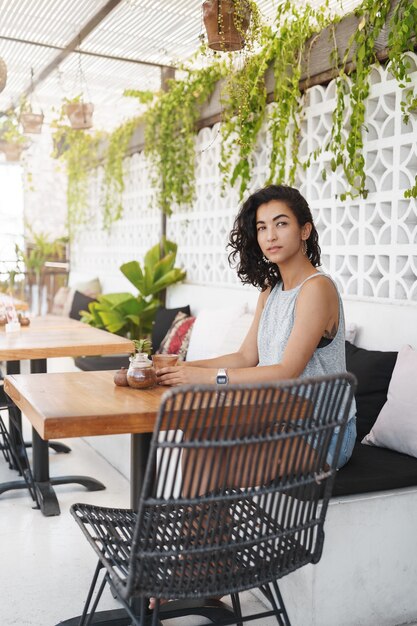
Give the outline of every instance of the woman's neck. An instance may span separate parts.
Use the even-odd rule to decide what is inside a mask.
[[[297,262],[297,264],[280,265],[279,268],[283,284],[283,290],[287,291],[296,287],[300,284],[307,278],[312,275],[318,273],[318,271],[307,258],[303,258],[301,262]]]

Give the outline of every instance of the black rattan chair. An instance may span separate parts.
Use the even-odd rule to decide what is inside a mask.
[[[137,511],[106,508],[76,503],[70,510],[99,558],[80,625],[87,624],[96,611],[99,598],[107,582],[126,610],[127,623],[140,625],[194,612],[204,614],[217,624],[228,624],[275,615],[280,626],[289,626],[290,622],[276,580],[309,563],[317,563],[321,556],[324,538],[323,526],[334,480],[336,459],[327,464],[329,445],[335,430],[340,427],[337,455],[352,400],[355,383],[351,374],[313,379],[245,386],[176,388],[168,391],[163,397],[151,444],[145,480]],[[272,608],[242,618],[238,592],[259,588]],[[213,614],[195,608],[196,599],[216,598],[231,595],[231,608],[222,613],[217,610],[223,602],[212,602]],[[192,599],[191,610],[178,608],[179,601],[160,604],[160,598]],[[147,609],[149,596],[156,598],[155,610]],[[94,591],[103,572],[103,578],[94,599]]]

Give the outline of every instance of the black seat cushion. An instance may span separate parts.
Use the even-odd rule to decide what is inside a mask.
[[[368,434],[386,401],[388,388],[396,361],[398,353],[394,352],[369,350],[355,346],[346,340],[345,344],[346,352],[346,363],[347,371],[353,373],[357,379],[358,383],[355,395],[357,410],[357,440],[361,441],[366,434]]]
[[[367,350],[346,342],[346,360],[347,370],[351,372],[356,376],[358,384],[355,396],[357,408],[357,439],[351,459],[337,474],[333,491],[333,497],[387,490],[413,486],[417,485],[417,458],[396,452],[388,449],[366,445],[360,443],[363,438],[371,429],[378,415],[386,401],[388,388],[397,357],[397,352]]]
[[[98,301],[96,299],[78,291],[75,291],[72,303],[70,312],[69,317],[76,320],[81,320],[80,310],[84,310],[88,311],[88,307],[89,303]]]
[[[357,442],[350,460],[342,469],[337,472],[333,492],[333,497],[408,487],[417,485],[417,458],[383,448],[368,446]]]
[[[84,371],[116,370],[123,367],[128,368],[129,366],[129,355],[107,355],[103,356],[74,357],[74,364],[80,369]]]

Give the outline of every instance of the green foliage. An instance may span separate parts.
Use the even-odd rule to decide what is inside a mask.
[[[19,145],[24,146],[28,143],[27,137],[21,132],[18,119],[15,110],[9,111],[7,115],[0,121],[0,141],[6,142],[11,144],[15,144]]]
[[[163,238],[163,242],[152,247],[145,255],[143,266],[137,261],[133,261],[123,264],[119,269],[138,291],[136,296],[129,293],[116,293],[97,296],[97,301],[89,304],[89,311],[81,311],[83,321],[97,328],[105,329],[116,334],[128,337],[132,339],[137,339],[150,334],[157,309],[162,305],[157,295],[169,286],[183,280],[186,274],[183,270],[175,267],[177,248],[176,244]]]
[[[67,237],[62,237],[51,239],[49,234],[41,231],[35,232],[30,225],[26,224],[26,228],[29,234],[29,243],[26,251],[22,250],[16,243],[15,248],[16,256],[18,265],[23,263],[27,272],[33,272],[39,276],[47,260],[53,259],[57,260],[65,258],[66,245],[68,241]]]
[[[157,201],[161,210],[168,215],[172,213],[172,205],[176,203],[180,205],[192,204],[195,194],[195,134],[199,111],[199,106],[207,100],[212,92],[216,83],[225,73],[225,64],[217,63],[194,71],[187,70],[187,77],[182,81],[169,80],[169,90],[163,93],[153,106],[144,114],[145,128],[145,152],[153,167],[152,183],[157,191]]]
[[[103,214],[103,222],[104,228],[108,230],[112,223],[120,219],[123,212],[122,199],[122,195],[125,188],[123,162],[127,152],[128,146],[134,131],[138,123],[138,118],[133,118],[120,126],[108,137],[105,155],[102,196],[101,202]]]
[[[143,353],[150,354],[152,350],[152,344],[150,340],[148,339],[142,339],[138,340],[134,340],[135,349],[136,353]]]
[[[408,0],[400,0],[397,5],[390,20],[390,30],[388,40],[390,67],[390,71],[395,77],[403,91],[404,97],[401,103],[404,121],[407,125],[410,117],[417,109],[417,94],[415,89],[411,87],[410,68],[410,60],[402,53],[407,50],[413,50],[415,46],[417,27],[417,2],[411,2]],[[404,193],[405,198],[417,197],[417,175],[413,186]]]
[[[123,96],[136,98],[141,104],[148,104],[152,102],[156,95],[154,92],[143,90],[126,89],[123,93]]]
[[[221,158],[220,167],[223,177],[223,185],[238,183],[241,197],[248,188],[252,174],[254,153],[263,126],[267,121],[271,142],[269,169],[269,182],[294,182],[296,169],[301,165],[307,168],[325,150],[330,154],[329,169],[334,172],[341,169],[348,185],[348,191],[343,197],[367,196],[364,150],[366,100],[369,94],[369,74],[372,64],[377,62],[376,40],[389,18],[389,57],[392,72],[403,91],[402,107],[405,123],[417,109],[417,94],[411,83],[409,62],[403,53],[414,49],[417,31],[417,0],[399,0],[390,17],[391,0],[365,0],[354,10],[359,24],[344,52],[339,55],[335,27],[340,18],[331,14],[327,0],[318,8],[288,0],[279,3],[274,28],[261,28],[259,12],[253,0],[247,0],[252,10],[251,31],[246,38],[246,49],[242,55],[229,54],[228,61],[208,63],[201,69],[184,69],[185,79],[169,81],[169,91],[157,94],[145,91],[127,90],[124,94],[150,106],[143,117],[145,125],[145,152],[152,166],[152,184],[156,190],[158,207],[169,216],[175,205],[191,205],[195,196],[195,135],[201,105],[209,99],[219,79],[226,78],[222,94]],[[333,42],[330,63],[336,77],[336,99],[330,141],[311,152],[302,163],[299,153],[299,143],[302,109],[301,77],[309,73],[309,57],[321,31],[326,28]],[[82,223],[86,215],[89,173],[98,163],[98,136],[60,127],[61,139],[69,149],[64,156],[69,174],[68,199],[70,224]],[[103,224],[107,228],[122,215],[121,195],[124,189],[123,159],[138,118],[124,124],[109,136],[107,152],[103,149],[104,173],[102,198]],[[264,74],[270,66],[274,74],[273,106],[267,116],[267,92]],[[237,21],[242,20],[245,1],[235,0]],[[417,197],[417,177],[414,186],[405,193],[407,197]],[[329,173],[324,169],[322,175],[325,180]]]
[[[73,129],[68,125],[58,123],[54,125],[56,129],[53,135],[54,143],[56,147],[53,153],[54,158],[60,158],[65,164],[68,178],[67,187],[67,225],[70,239],[78,227],[86,223],[88,218],[88,201],[90,176],[92,169],[98,166],[98,149],[102,135],[98,133],[92,134],[85,131]],[[59,154],[56,146],[60,146]]]
[[[333,159],[331,165],[333,172],[340,164],[351,190],[341,196],[342,201],[347,195],[354,197],[359,194],[363,197],[367,197],[365,165],[363,150],[363,134],[366,108],[365,101],[369,94],[369,74],[373,63],[377,62],[375,42],[386,22],[391,5],[390,0],[384,0],[377,3],[372,0],[365,0],[355,12],[359,20],[358,28],[351,37],[345,53],[337,82],[337,103],[333,118],[332,138],[327,148],[333,153]],[[343,131],[343,125],[347,91],[350,105],[349,118],[349,127],[346,138]],[[349,91],[346,69],[350,56],[355,69],[351,74],[350,79],[351,86]]]

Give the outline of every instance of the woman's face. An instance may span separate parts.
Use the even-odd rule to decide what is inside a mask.
[[[257,210],[256,215],[256,220],[257,240],[262,252],[268,260],[279,265],[289,260],[298,255],[303,255],[302,248],[302,241],[307,239],[311,231],[311,224],[307,223],[301,228],[295,215],[285,202],[278,200],[271,200],[270,202],[260,205]]]

